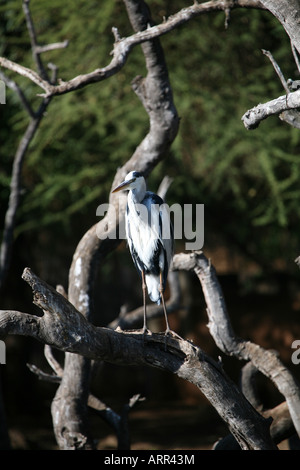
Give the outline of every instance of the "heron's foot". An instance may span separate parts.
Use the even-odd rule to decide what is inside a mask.
[[[182,340],[184,340],[183,338],[174,331],[170,329],[167,328],[165,331],[165,337],[167,337],[169,335],[174,337],[175,338]]]
[[[144,326],[142,329],[143,338],[143,342],[144,344],[146,343],[146,339],[148,334],[150,335],[152,334],[150,330],[146,327]]]
[[[172,330],[168,328],[165,331],[165,352],[167,349],[167,340],[168,336],[171,336],[178,339],[183,340],[183,338],[175,332]]]

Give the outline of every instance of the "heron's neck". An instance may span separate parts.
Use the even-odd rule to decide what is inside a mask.
[[[146,184],[144,181],[143,184],[138,188],[134,188],[134,189],[130,191],[132,199],[134,203],[139,203],[144,199],[146,192]]]

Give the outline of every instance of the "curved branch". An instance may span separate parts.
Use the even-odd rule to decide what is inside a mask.
[[[276,0],[261,0],[261,4],[273,14],[283,26],[291,40],[291,43],[295,46],[300,54],[300,46],[299,23],[299,0],[282,0],[279,2]]]
[[[276,448],[269,435],[269,422],[256,412],[235,385],[225,374],[220,365],[210,358],[199,348],[186,341],[168,337],[167,350],[165,352],[165,333],[147,335],[147,340],[145,345],[143,333],[134,331],[123,332],[93,326],[59,293],[37,277],[30,269],[26,267],[22,277],[33,289],[34,303],[43,310],[43,316],[39,317],[19,312],[0,311],[0,334],[16,334],[27,335],[61,350],[82,355],[90,359],[104,360],[112,363],[136,365],[145,365],[162,369],[173,373],[197,386],[209,400],[225,422],[243,449],[271,450]]]
[[[19,205],[21,190],[21,176],[24,159],[29,146],[35,135],[46,110],[50,102],[51,98],[45,98],[42,102],[34,117],[32,117],[20,142],[14,158],[13,165],[8,206],[5,216],[3,233],[3,237],[0,249],[0,289],[1,289],[5,281],[9,267],[12,253],[13,235],[16,221],[17,211]]]
[[[300,418],[299,414],[300,404],[300,389],[296,380],[273,351],[266,350],[258,345],[240,338],[235,335],[229,319],[221,287],[218,281],[214,267],[210,263],[202,252],[196,252],[191,254],[183,254],[175,255],[173,261],[173,269],[183,269],[195,272],[201,283],[207,307],[207,312],[209,320],[208,328],[217,345],[222,351],[228,355],[234,356],[241,360],[251,361],[256,368],[271,380],[285,397],[296,431],[300,436]]]

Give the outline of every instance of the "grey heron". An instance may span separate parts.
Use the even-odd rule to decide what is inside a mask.
[[[174,241],[173,228],[167,207],[162,198],[153,192],[147,191],[145,179],[138,171],[133,171],[128,173],[123,182],[112,191],[113,193],[123,190],[129,190],[127,202],[127,208],[125,217],[126,237],[132,258],[137,270],[141,276],[143,293],[144,320],[143,329],[144,338],[147,331],[146,306],[146,289],[147,289],[150,299],[158,304],[162,302],[166,325],[165,336],[169,333],[179,336],[170,330],[163,293],[164,295],[168,273],[172,259],[174,246]]]

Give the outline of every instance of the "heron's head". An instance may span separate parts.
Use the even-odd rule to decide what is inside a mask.
[[[114,193],[123,190],[129,190],[138,189],[145,185],[145,181],[144,178],[141,173],[140,173],[136,171],[131,171],[133,172],[128,173],[123,182],[112,191],[112,193]]]

